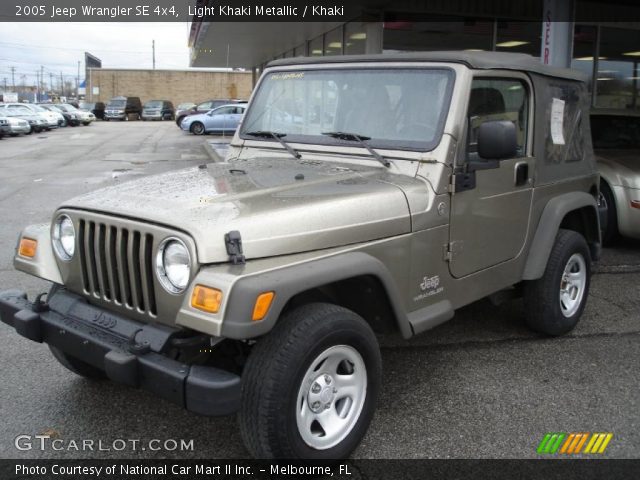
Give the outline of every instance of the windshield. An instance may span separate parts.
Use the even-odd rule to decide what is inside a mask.
[[[161,108],[163,104],[163,102],[161,101],[148,101],[144,106],[144,108]]]
[[[126,105],[126,100],[112,100],[108,103],[107,107],[110,108],[124,108]]]
[[[345,144],[342,140],[322,135],[323,132],[347,132],[370,138],[368,142],[372,147],[425,150],[431,150],[438,144],[448,109],[453,81],[453,73],[450,69],[432,68],[360,68],[351,70],[338,69],[275,72],[267,74],[263,79],[243,122],[241,136],[247,139],[252,138],[244,134],[254,131],[269,131],[285,134],[287,142],[326,144]]]
[[[57,107],[58,108],[66,112],[71,112],[76,111],[75,107],[71,106],[73,105],[65,104],[58,104]]]
[[[591,128],[594,149],[640,149],[640,117],[617,115],[593,115],[591,118]]]
[[[183,104],[179,104],[177,108],[179,110],[184,110],[189,109],[195,106],[195,104],[193,103],[181,103]]]
[[[80,108],[82,109],[89,110],[93,110],[95,107],[95,103],[80,103]]]

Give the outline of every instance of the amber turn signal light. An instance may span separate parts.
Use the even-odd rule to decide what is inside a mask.
[[[210,313],[218,313],[222,300],[222,293],[220,290],[200,285],[196,285],[191,296],[191,307]]]
[[[252,321],[259,321],[263,319],[266,315],[272,303],[275,293],[271,291],[260,294],[257,298],[253,310]]]
[[[21,238],[19,246],[19,255],[24,257],[31,258],[35,257],[37,248],[37,241],[32,239],[26,238]]]

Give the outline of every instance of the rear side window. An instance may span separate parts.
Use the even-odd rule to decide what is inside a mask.
[[[518,157],[525,156],[526,153],[529,111],[529,94],[526,84],[522,81],[517,79],[487,78],[474,78],[472,85],[467,116],[468,126],[468,161],[478,160],[477,153],[477,137],[480,125],[488,121],[510,121],[514,123],[517,133]]]
[[[583,132],[584,131],[582,123],[588,120],[583,118],[583,113],[580,107],[580,89],[576,84],[557,84],[549,85],[549,101],[546,108],[545,125],[545,160],[547,164],[557,164],[583,161],[585,155],[584,144],[585,140]]]

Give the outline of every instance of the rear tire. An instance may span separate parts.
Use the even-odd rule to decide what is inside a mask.
[[[288,312],[267,336],[259,341],[250,354],[242,378],[242,402],[239,418],[240,432],[248,449],[255,458],[322,459],[344,459],[356,448],[365,434],[373,416],[380,386],[381,360],[377,339],[368,324],[353,312],[338,306],[324,303],[311,303]]]
[[[589,291],[591,271],[591,258],[589,248],[583,236],[575,231],[560,229],[549,257],[545,272],[539,280],[524,282],[524,301],[526,313],[526,323],[531,329],[547,335],[556,336],[564,334],[572,330],[578,323],[585,307]]]
[[[95,380],[105,379],[106,375],[103,371],[87,363],[72,356],[53,346],[49,345],[50,350],[59,363],[72,372],[82,377]]]

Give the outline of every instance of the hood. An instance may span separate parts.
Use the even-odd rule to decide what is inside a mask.
[[[599,149],[595,151],[597,161],[608,165],[614,169],[620,170],[620,166],[625,173],[640,174],[640,149]]]
[[[410,212],[403,190],[393,184],[396,175],[377,167],[357,166],[279,157],[246,160],[186,169],[143,178],[90,193],[65,202],[62,207],[82,209],[157,223],[186,232],[195,240],[199,263],[227,262],[228,258],[224,240],[224,234],[237,229],[241,234],[246,258],[259,258],[321,249],[367,241],[408,233],[411,229]],[[403,175],[403,182],[412,181],[419,182]]]

